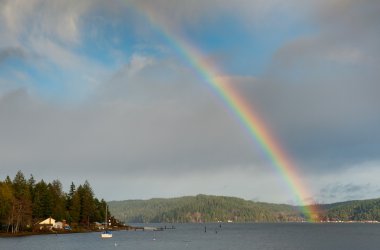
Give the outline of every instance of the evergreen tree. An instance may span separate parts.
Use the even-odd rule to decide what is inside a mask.
[[[65,220],[75,226],[81,225],[87,227],[96,221],[104,221],[106,204],[104,200],[99,201],[94,195],[93,191],[88,181],[76,188],[72,181],[69,192],[66,194],[62,189],[62,183],[58,180],[54,180],[50,183],[46,183],[43,179],[37,183],[32,174],[27,181],[22,172],[18,171],[13,180],[13,182],[8,175],[4,181],[0,181],[0,230],[5,230],[14,233],[31,229],[32,225],[49,217],[59,220]]]
[[[50,193],[48,188],[48,184],[45,183],[43,179],[40,182],[36,184],[36,186],[34,190],[33,211],[33,217],[35,218],[35,222],[37,222],[48,217],[52,216],[52,212],[53,204],[52,197]]]
[[[16,233],[28,226],[30,227],[32,222],[31,198],[31,197],[29,188],[24,176],[24,174],[20,171],[18,171],[13,181],[14,196],[15,198],[12,205],[12,219],[11,217],[12,225],[12,233]]]
[[[62,185],[60,181],[58,180],[52,180],[54,181],[50,184],[48,186],[49,191],[52,198],[53,205],[52,210],[52,215],[55,219],[60,220],[65,219],[65,203],[66,205],[65,195],[62,189]]]
[[[68,209],[69,211],[72,206],[72,203],[73,197],[75,193],[76,189],[75,185],[72,181],[71,183],[69,192],[66,197],[66,207],[67,211]]]
[[[27,182],[29,189],[29,191],[31,195],[31,199],[33,200],[34,190],[36,182],[33,175],[31,173],[30,177]]]
[[[80,213],[80,222],[84,225],[89,225],[92,220],[93,222],[95,205],[94,202],[94,197],[92,189],[88,181],[86,180],[83,186],[78,187],[78,191],[80,196],[80,202],[81,206]]]
[[[72,196],[71,203],[71,207],[70,205],[69,212],[71,221],[70,222],[77,224],[80,222],[81,210],[81,198],[78,190],[76,190]]]

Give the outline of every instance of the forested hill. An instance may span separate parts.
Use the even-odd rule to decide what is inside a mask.
[[[131,223],[162,222],[174,223],[175,222],[214,222],[221,221],[225,222],[229,220],[236,222],[271,222],[302,221],[304,217],[299,208],[295,206],[248,201],[239,198],[220,196],[199,195],[185,197],[164,199],[113,201],[108,203],[112,213],[117,219]],[[353,221],[375,220],[380,221],[380,199],[374,199],[372,200],[350,201],[338,203],[317,205],[319,213],[316,220],[333,221]]]
[[[297,208],[289,205],[281,205],[249,201],[238,198],[220,196],[199,195],[176,198],[164,199],[137,200],[117,201],[108,202],[109,207],[113,215],[118,219],[122,221],[139,223],[152,222],[167,222],[171,223],[178,222],[209,222],[226,221],[230,220],[236,222],[268,222],[291,221],[298,221],[302,219]]]
[[[320,205],[323,211],[325,211],[325,216],[331,220],[352,221],[380,221],[380,199],[370,199],[368,200],[356,200],[330,204]]]

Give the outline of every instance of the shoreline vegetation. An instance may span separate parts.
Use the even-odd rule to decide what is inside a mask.
[[[135,200],[115,201],[107,202],[112,213],[116,218],[121,219],[127,223],[184,223],[223,222],[252,223],[257,222],[261,223],[274,222],[306,222],[306,216],[301,212],[306,210],[302,207],[283,204],[277,204],[251,201],[233,197],[206,195],[199,195],[174,198],[156,198],[148,200]],[[371,199],[367,200],[358,200],[327,204],[313,204],[313,211],[318,211],[313,215],[313,221],[320,223],[378,223],[380,220],[380,199]]]
[[[114,230],[144,230],[144,228],[125,225],[124,223],[167,223],[171,224],[182,223],[263,223],[306,222],[302,207],[280,204],[267,203],[250,201],[234,197],[202,195],[162,199],[115,201],[107,202],[103,199],[96,198],[88,181],[78,186],[72,183],[67,193],[63,191],[61,182],[57,179],[48,184],[43,180],[37,182],[31,174],[28,180],[20,170],[12,180],[8,175],[4,181],[0,181],[0,237],[72,233],[99,232],[104,230],[105,226]],[[380,219],[380,199],[370,199],[372,200],[351,201],[329,204],[313,204],[313,211],[317,211],[312,220],[318,223],[378,223]],[[108,205],[107,217],[105,213]],[[105,218],[109,219],[105,223]]]
[[[72,182],[67,193],[62,190],[62,183],[58,180],[53,180],[50,184],[41,179],[38,183],[31,174],[28,180],[21,171],[18,171],[12,181],[8,175],[4,181],[0,181],[0,233],[19,235],[50,233],[94,231],[103,230],[105,226],[106,210],[107,204],[104,199],[100,199],[96,198],[88,181],[81,185],[77,186]],[[113,217],[108,210],[107,216],[108,220],[107,223],[109,227],[119,226],[120,222]]]
[[[73,230],[57,230],[37,231],[20,231],[16,233],[8,232],[0,232],[0,238],[15,237],[35,236],[36,235],[59,235],[66,234],[85,233],[102,232],[103,230],[96,229],[92,229],[80,228],[81,229]],[[144,230],[144,228],[143,227],[139,227],[119,225],[120,226],[114,227],[113,227],[111,231],[118,231],[127,230],[125,231],[132,230]]]

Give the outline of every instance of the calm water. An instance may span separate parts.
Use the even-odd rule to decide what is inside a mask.
[[[287,249],[296,250],[321,249],[325,250],[350,249],[354,250],[363,249],[380,249],[380,224],[306,224],[222,224],[221,229],[218,224],[206,224],[207,232],[204,231],[205,224],[181,224],[175,225],[176,229],[157,232],[127,231],[114,232],[113,239],[100,239],[99,233],[76,234],[31,236],[16,238],[0,238],[0,249],[35,250],[53,249],[72,250],[86,249],[97,250],[103,249],[164,250],[191,249],[224,250],[247,249],[251,250],[258,249],[262,250]]]

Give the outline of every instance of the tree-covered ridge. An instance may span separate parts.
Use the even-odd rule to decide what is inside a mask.
[[[221,196],[197,195],[177,198],[141,200],[113,201],[108,203],[111,211],[119,220],[130,222],[165,222],[169,223],[180,222],[214,222],[221,221],[225,222],[229,220],[236,222],[276,222],[301,221],[305,219],[301,211],[300,207],[282,204],[275,204],[249,201],[238,198]],[[316,208],[319,212],[316,216],[321,221],[380,221],[380,199],[374,199],[370,200],[351,201],[329,204],[315,204]]]
[[[237,222],[269,222],[292,221],[298,221],[302,219],[296,207],[288,205],[281,205],[249,201],[233,197],[201,195],[177,198],[165,199],[135,200],[121,201],[113,201],[108,203],[111,211],[114,216],[120,220],[128,222],[166,222],[170,223],[179,222],[213,222],[222,221],[226,222],[230,220]]]
[[[330,220],[351,221],[380,221],[380,199],[371,199],[369,200],[360,200],[350,201],[326,205],[324,206],[328,206],[328,208],[326,213],[326,217]]]
[[[50,183],[46,183],[43,179],[37,183],[32,174],[28,180],[20,170],[11,181],[9,175],[4,181],[0,181],[0,230],[15,233],[25,231],[31,231],[37,223],[49,217],[53,218],[60,221],[64,220],[72,226],[87,228],[94,222],[104,221],[106,201],[95,198],[93,191],[88,181],[77,187],[72,182],[69,192],[65,193],[62,189],[62,185],[59,180],[55,180]]]

